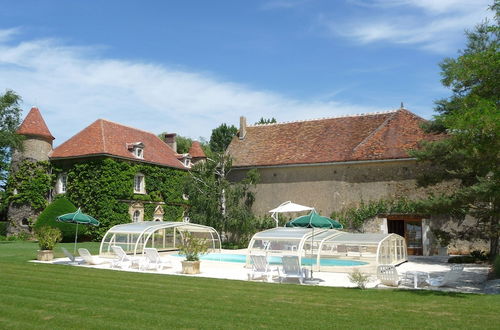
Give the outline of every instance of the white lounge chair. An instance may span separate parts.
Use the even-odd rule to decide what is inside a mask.
[[[389,286],[393,286],[397,287],[398,286],[400,281],[400,277],[394,265],[378,265],[377,268],[377,279],[383,284]]]
[[[437,287],[449,286],[452,283],[457,281],[461,275],[463,271],[464,267],[463,265],[452,265],[450,271],[448,272],[443,276],[435,278],[430,278],[426,281],[430,286]]]
[[[278,267],[272,268],[268,261],[266,255],[249,255],[252,263],[252,270],[248,274],[248,281],[253,280],[257,278],[261,278],[267,280],[268,282],[272,280],[273,272],[275,272],[279,277],[279,271]]]
[[[113,261],[112,267],[119,267],[123,269],[132,267],[133,266],[140,265],[140,260],[139,258],[135,258],[128,256],[121,246],[117,246],[115,245],[111,247],[113,251],[117,257],[118,258]]]
[[[283,274],[280,273],[280,282],[284,281],[282,280],[292,278],[297,279],[301,285],[306,276],[306,270],[300,265],[298,256],[282,256],[282,263],[283,267],[282,270]]]
[[[66,249],[63,247],[61,247],[61,249],[65,256],[70,260],[68,264],[73,265],[78,265],[83,260],[76,260],[76,257]]]
[[[112,263],[112,260],[108,259],[100,258],[101,257],[91,255],[89,251],[87,249],[83,248],[79,248],[78,250],[79,254],[87,264],[94,265],[99,265],[107,263]]]
[[[140,269],[145,270],[151,269],[155,269],[158,271],[162,270],[165,266],[172,267],[172,264],[170,258],[166,257],[161,257],[156,248],[144,248],[145,258],[142,262],[140,266]]]

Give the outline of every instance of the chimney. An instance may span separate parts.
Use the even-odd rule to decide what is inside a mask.
[[[167,133],[164,135],[165,139],[165,143],[176,153],[177,153],[176,136],[176,133]]]
[[[244,139],[244,138],[246,134],[247,125],[246,118],[244,116],[240,116],[240,121],[239,138],[240,140]]]

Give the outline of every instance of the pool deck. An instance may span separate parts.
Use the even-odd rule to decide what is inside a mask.
[[[249,269],[246,269],[244,264],[232,262],[225,262],[201,260],[201,274],[191,275],[181,274],[181,262],[182,258],[176,257],[171,257],[173,267],[165,269],[161,271],[142,271],[136,268],[121,269],[117,268],[112,268],[112,270],[163,274],[183,276],[215,278],[220,279],[248,281],[248,277]],[[485,293],[485,287],[488,287],[487,277],[489,270],[489,266],[484,264],[465,264],[464,271],[458,281],[451,287],[438,288],[422,287],[418,289],[431,290],[449,291],[469,293]],[[446,262],[449,257],[414,257],[410,256],[408,261],[396,267],[397,271],[401,275],[408,271],[421,271],[429,273],[432,278],[439,276],[443,276],[450,268],[450,264]],[[344,272],[313,272],[314,278],[319,280],[318,286],[342,287],[355,287],[355,284],[351,283],[349,279],[349,272],[345,269],[350,267],[342,267]],[[371,273],[370,280],[367,285],[368,288],[390,288],[380,284],[373,272],[372,265],[370,269],[362,266],[360,270],[365,269],[367,274]],[[81,267],[86,267],[104,269],[110,269],[110,264],[94,266],[82,264],[74,266]],[[61,264],[68,264],[68,258],[60,258],[46,263]],[[245,254],[247,250],[223,250],[222,253],[226,253]],[[413,285],[403,284],[399,288],[413,289]],[[279,278],[275,277],[272,282],[279,283]],[[297,283],[299,282],[290,280],[288,283]]]

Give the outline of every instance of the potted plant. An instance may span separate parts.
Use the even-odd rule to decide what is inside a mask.
[[[451,243],[452,237],[450,233],[446,231],[438,229],[433,229],[432,232],[437,241],[439,246],[438,249],[438,255],[440,256],[444,256],[448,255],[448,245]]]
[[[62,234],[60,229],[47,226],[45,226],[36,231],[36,237],[38,242],[40,250],[38,252],[37,259],[43,261],[51,261],[54,257],[53,250],[57,242],[60,242],[62,238]]]
[[[182,239],[182,244],[178,253],[185,256],[185,260],[181,261],[182,265],[182,274],[200,274],[200,262],[199,257],[204,254],[208,252],[208,246],[206,240],[194,237],[188,232],[184,232]]]

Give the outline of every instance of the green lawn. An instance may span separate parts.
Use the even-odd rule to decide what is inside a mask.
[[[36,256],[37,244],[27,242],[0,242],[0,329],[25,328],[94,328],[98,329],[121,328],[279,328],[310,329],[327,328],[482,328],[500,328],[500,296],[461,294],[449,294],[429,291],[365,290],[302,286],[291,284],[274,284],[123,272],[82,268],[63,265],[49,265],[26,262]],[[84,245],[96,254],[98,247],[97,242]],[[72,249],[72,244],[60,244],[68,248]]]

